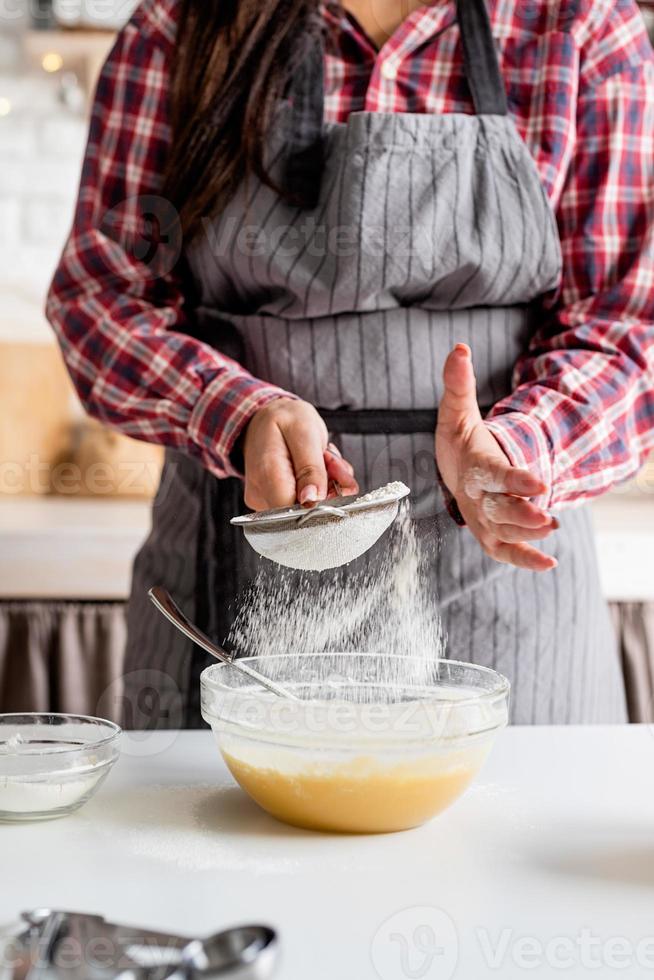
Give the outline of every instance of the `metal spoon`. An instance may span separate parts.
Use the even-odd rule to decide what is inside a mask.
[[[270,975],[277,953],[277,941],[275,932],[269,928],[261,926],[242,926],[229,929],[204,939],[193,940],[181,950],[181,964],[183,978],[218,977],[233,977],[239,980],[262,980]]]
[[[278,952],[278,938],[275,930],[263,925],[239,925],[201,939],[190,939],[172,934],[111,923],[98,915],[43,908],[21,913],[21,921],[0,932],[6,954],[11,951],[12,977],[16,980],[56,979],[65,980],[201,980],[219,977],[223,980],[266,980],[273,970]],[[65,954],[58,956],[59,943],[73,943],[68,949],[91,950],[100,943],[107,947],[107,958],[90,956],[74,962]]]
[[[148,591],[148,596],[161,613],[182,633],[193,642],[220,661],[236,669],[276,695],[296,701],[302,700],[278,684],[262,675],[243,660],[235,658],[208,637],[185,616],[164,587],[160,586],[155,586]]]

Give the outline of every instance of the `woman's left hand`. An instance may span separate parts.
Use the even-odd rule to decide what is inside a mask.
[[[495,438],[482,419],[477,402],[476,385],[469,348],[459,343],[448,357],[444,367],[445,392],[439,406],[436,436],[436,458],[443,481],[452,494],[467,525],[486,553],[496,560],[534,571],[546,571],[556,566],[557,561],[526,542],[544,539],[558,527],[558,522],[528,499],[547,491],[544,483],[528,471],[513,467]]]

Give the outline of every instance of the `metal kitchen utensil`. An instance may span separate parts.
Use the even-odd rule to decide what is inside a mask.
[[[276,695],[291,700],[301,700],[297,696],[275,682],[265,677],[246,663],[231,655],[208,637],[186,617],[163,586],[155,586],[149,590],[148,596],[160,612],[184,635],[218,660],[236,669]]]
[[[227,930],[213,935],[203,940],[193,940],[182,949],[180,967],[179,980],[185,977],[199,977],[223,976],[224,972],[231,964],[239,962],[241,969],[246,969],[248,977],[265,977],[271,972],[276,952],[275,934],[271,929],[259,926],[244,926]],[[177,980],[177,974],[166,979]],[[238,973],[239,978],[247,974]]]
[[[357,558],[372,546],[397,517],[400,502],[411,490],[399,481],[365,496],[343,496],[334,498],[308,509],[299,505],[254,513],[232,518],[231,524],[242,528],[249,544],[261,555],[284,566],[305,570],[322,570],[343,565]]]
[[[232,928],[203,939],[194,939],[154,930],[136,928],[108,922],[101,916],[47,909],[22,913],[20,924],[11,933],[11,950],[5,945],[4,962],[13,964],[13,980],[150,980],[198,980],[217,976],[225,980],[266,980],[274,968],[278,947],[277,935],[271,928],[260,925],[245,925]],[[63,944],[58,958],[59,943]]]

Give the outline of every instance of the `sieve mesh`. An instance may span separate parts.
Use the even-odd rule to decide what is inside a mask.
[[[392,523],[398,513],[398,502],[338,518],[332,516],[322,517],[298,527],[295,523],[288,522],[274,528],[257,528],[256,523],[245,528],[246,539],[259,554],[283,566],[304,570],[320,571],[346,564],[355,559],[369,549]]]
[[[242,526],[248,543],[261,555],[281,565],[301,570],[320,571],[347,564],[369,550],[393,522],[398,514],[399,501],[410,492],[403,483],[394,482],[357,498],[341,498],[309,511],[297,507],[279,511],[264,512],[235,519],[231,522]]]

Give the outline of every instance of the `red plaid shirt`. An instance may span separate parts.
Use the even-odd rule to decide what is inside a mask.
[[[544,307],[541,326],[515,367],[513,393],[493,407],[488,424],[513,463],[538,473],[552,490],[546,505],[560,505],[591,496],[634,474],[654,440],[654,59],[634,0],[489,0],[512,117],[533,156],[557,216],[563,251],[562,279],[556,296]],[[188,334],[183,282],[171,271],[158,275],[105,232],[107,212],[159,192],[169,139],[168,84],[178,11],[177,0],[145,0],[118,38],[98,83],[74,224],[50,290],[47,309],[81,399],[92,415],[132,436],[189,451],[219,477],[235,473],[230,457],[237,437],[256,409],[283,393]],[[462,68],[461,51],[452,0],[440,1],[413,12],[378,53],[351,19],[339,20],[337,37],[326,57],[326,119],[344,121],[351,111],[444,113],[473,111]]]

